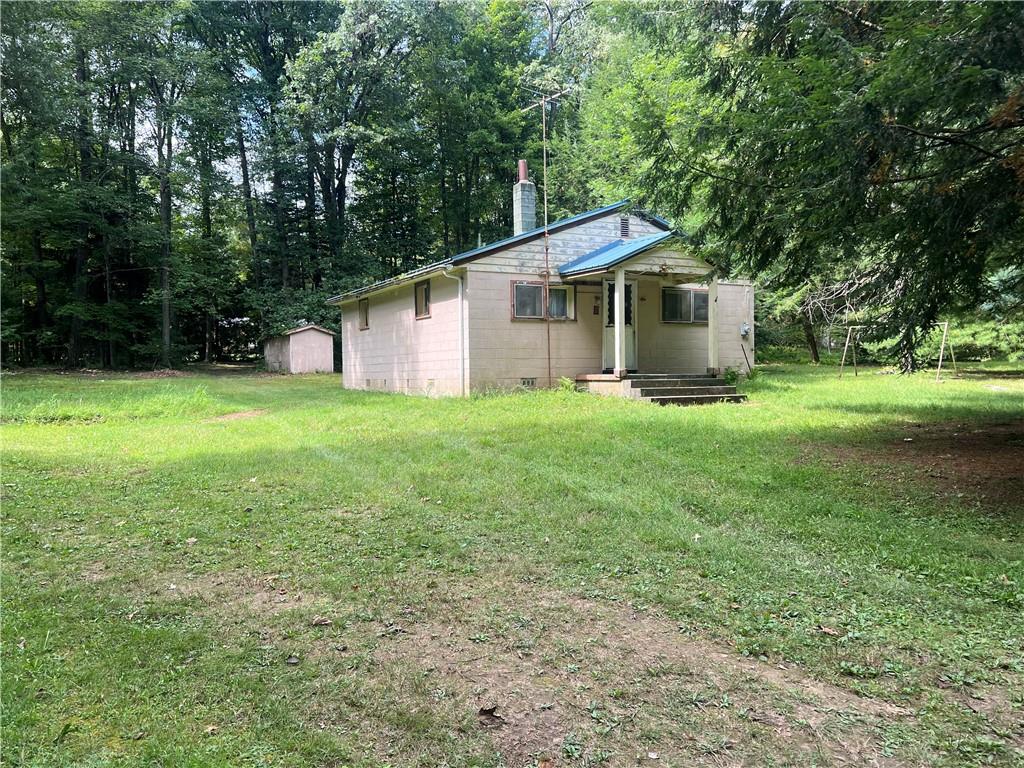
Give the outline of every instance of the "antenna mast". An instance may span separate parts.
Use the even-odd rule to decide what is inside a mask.
[[[553,384],[551,353],[550,304],[549,294],[550,288],[549,236],[547,167],[548,163],[547,126],[547,106],[549,102],[555,101],[570,90],[567,88],[553,94],[544,94],[537,91],[532,91],[540,96],[539,100],[519,111],[524,113],[538,107],[541,111],[542,143],[543,224],[544,262],[544,312],[546,336],[546,346],[547,380],[550,388]]]

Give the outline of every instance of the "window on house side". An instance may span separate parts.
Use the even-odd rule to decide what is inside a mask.
[[[519,282],[513,284],[513,317],[519,319],[543,319],[543,284]]]
[[[704,323],[708,322],[708,310],[709,294],[705,291],[693,291],[692,295],[693,313],[693,322],[698,323]]]
[[[708,292],[683,288],[667,287],[662,289],[662,322],[671,323],[706,323],[708,319]]]
[[[575,309],[574,304],[575,294],[575,290],[574,286],[549,286],[548,309],[548,316],[553,319],[568,320],[575,318]]]
[[[431,315],[430,304],[430,282],[428,280],[416,283],[414,288],[415,298],[415,315],[417,319],[427,318]]]
[[[661,316],[662,322],[677,323],[686,323],[691,322],[691,291],[685,288],[662,288],[662,309]]]
[[[368,299],[360,299],[358,302],[358,315],[359,329],[364,330],[369,328],[369,324],[368,313],[369,303]]]

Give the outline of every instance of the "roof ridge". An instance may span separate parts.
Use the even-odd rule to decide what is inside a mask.
[[[308,323],[302,326],[298,326],[282,332],[277,335],[291,335],[300,332],[312,329],[318,330],[329,334],[333,336],[336,333],[316,323]]]
[[[451,257],[453,262],[469,259],[476,255],[491,251],[523,240],[543,235],[546,228],[549,232],[553,229],[561,228],[587,218],[600,216],[626,207],[630,202],[630,198],[625,198],[614,203],[550,222],[546,226],[536,227],[530,230],[514,235],[462,252]]]
[[[486,244],[425,265],[397,276],[374,282],[327,299],[327,304],[335,304],[409,280],[445,266],[456,266],[491,253],[543,236],[546,231],[550,233],[619,211],[631,205],[631,198],[624,198],[619,201],[550,223],[545,227],[536,227],[528,231]],[[661,235],[672,233],[671,225],[663,218],[644,212],[638,212],[639,215],[663,228]]]

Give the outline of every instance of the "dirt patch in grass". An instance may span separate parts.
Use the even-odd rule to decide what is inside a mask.
[[[259,617],[278,614],[293,609],[309,608],[318,602],[317,596],[294,588],[278,575],[259,576],[243,572],[229,572],[223,574],[193,575],[185,574],[165,575],[154,582],[151,591],[165,597],[181,599],[198,599],[210,609],[220,614]]]
[[[252,410],[242,411],[230,413],[215,417],[205,420],[209,423],[224,422],[250,418],[261,416],[268,411],[265,409],[254,409]]]
[[[910,480],[922,483],[933,488],[938,495],[949,496],[965,495],[977,499],[987,507],[1024,509],[1024,419],[1006,422],[986,425],[959,423],[907,424],[895,438],[889,437],[873,445],[833,446],[824,449],[834,458],[834,465],[840,466],[855,462],[870,465],[873,472],[897,481]],[[815,444],[813,451],[815,456],[820,455],[824,447]]]
[[[987,684],[975,684],[967,686],[953,684],[941,677],[936,683],[937,690],[944,698],[962,708],[980,716],[986,728],[992,735],[1005,740],[1024,755],[1024,718],[1021,717],[1019,704],[1015,704],[1011,686],[1005,688]],[[1024,693],[1024,689],[1018,687],[1017,697]]]
[[[94,561],[86,566],[83,570],[80,575],[82,579],[89,583],[97,583],[105,580],[110,577],[105,564],[101,561]]]
[[[132,378],[147,379],[153,379],[176,378],[185,377],[189,375],[186,371],[171,369],[161,369],[159,370],[136,372],[131,374]]]
[[[651,765],[824,764],[900,765],[883,752],[882,728],[910,717],[908,712],[887,702],[872,700],[812,678],[791,666],[776,666],[743,657],[705,638],[686,636],[672,621],[613,602],[588,600],[516,585],[497,599],[447,593],[429,611],[440,617],[401,623],[402,631],[383,633],[374,656],[383,665],[411,665],[429,678],[426,684],[442,695],[454,696],[479,729],[488,734],[508,767],[554,764]]]

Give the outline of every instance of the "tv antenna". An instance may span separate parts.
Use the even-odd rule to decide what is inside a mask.
[[[543,222],[544,264],[544,311],[546,334],[547,368],[548,387],[553,385],[551,362],[550,308],[549,303],[550,281],[548,211],[548,184],[547,180],[548,160],[547,125],[547,110],[548,104],[555,102],[571,90],[571,86],[555,93],[547,94],[529,87],[523,86],[525,90],[532,92],[540,98],[519,111],[524,114],[538,107],[541,111],[542,145]]]

